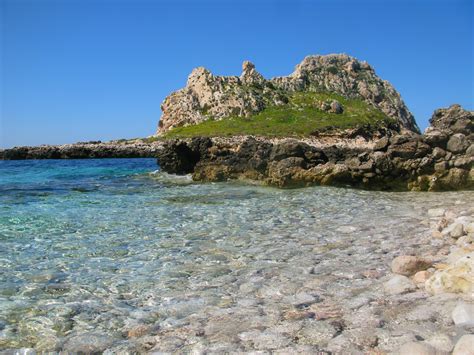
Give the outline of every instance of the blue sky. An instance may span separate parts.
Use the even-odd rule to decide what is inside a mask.
[[[290,74],[297,63],[310,54],[346,53],[367,61],[375,68],[378,75],[392,83],[399,91],[423,130],[434,109],[458,103],[472,110],[474,102],[473,55],[473,0],[435,0],[361,1],[325,0],[234,1],[68,0],[0,0],[1,48],[1,88],[0,147],[19,145],[55,144],[89,140],[102,140],[147,136],[154,133],[161,113],[160,102],[171,92],[184,86],[188,75],[195,66],[204,66],[219,75],[240,75],[242,60],[250,59],[265,77]]]

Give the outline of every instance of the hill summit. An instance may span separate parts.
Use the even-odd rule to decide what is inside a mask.
[[[405,130],[420,132],[416,122],[398,93],[389,82],[378,77],[373,69],[368,63],[344,54],[308,55],[289,76],[277,77],[267,80],[257,71],[253,63],[244,61],[241,76],[216,76],[203,67],[195,68],[189,76],[186,87],[170,94],[161,105],[162,113],[157,134],[162,135],[179,127],[187,127],[212,122],[224,122],[228,119],[235,119],[234,128],[214,123],[212,127],[217,135],[220,128],[225,128],[227,135],[234,133],[252,134],[266,132],[271,134],[273,129],[282,136],[291,127],[292,132],[304,135],[314,129],[327,127],[344,128],[365,124],[373,124],[379,121],[395,123]],[[259,120],[265,123],[261,128],[258,124]],[[271,120],[279,118],[273,125]],[[246,128],[256,130],[246,132]]]

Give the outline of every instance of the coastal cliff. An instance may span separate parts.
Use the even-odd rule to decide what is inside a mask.
[[[315,185],[349,186],[372,189],[432,191],[458,189],[472,189],[474,177],[473,168],[473,113],[457,105],[435,111],[426,132],[421,135],[415,120],[398,93],[390,83],[378,77],[369,64],[344,54],[307,56],[289,76],[266,80],[249,61],[244,62],[241,76],[216,76],[203,67],[194,69],[188,79],[186,87],[171,94],[164,101],[157,136],[165,142],[158,155],[160,168],[168,173],[191,174],[196,181],[223,181],[229,179],[255,180],[270,185],[281,187],[297,187]]]
[[[297,187],[313,185],[327,185],[361,187],[370,189],[432,191],[459,189],[472,189],[474,185],[474,136],[473,131],[474,113],[463,109],[458,104],[448,108],[436,110],[430,121],[431,125],[423,135],[410,131],[399,132],[387,129],[380,129],[374,132],[360,128],[303,139],[275,139],[249,136],[226,138],[197,137],[190,139],[173,140],[166,142],[158,155],[161,168],[166,172],[180,174],[193,174],[193,179],[200,181],[221,181],[229,179],[257,180],[269,185],[281,187]]]
[[[241,76],[215,76],[208,70],[202,67],[194,69],[188,79],[186,87],[173,93],[166,98],[161,106],[163,113],[159,122],[158,134],[163,135],[175,128],[199,124],[209,121],[225,121],[231,118],[252,118],[269,110],[272,115],[282,113],[292,117],[303,111],[312,118],[313,126],[318,121],[325,126],[337,125],[337,114],[343,113],[345,108],[339,101],[339,97],[349,100],[348,107],[366,105],[368,109],[364,118],[377,112],[397,123],[405,130],[419,132],[414,118],[402,100],[399,94],[388,81],[380,79],[369,64],[344,54],[307,56],[289,76],[278,77],[266,80],[256,69],[253,63],[247,61],[243,63]],[[357,123],[357,112],[351,112],[345,121],[351,118]],[[334,97],[324,97],[324,94],[336,95]],[[271,128],[266,133],[271,134]]]

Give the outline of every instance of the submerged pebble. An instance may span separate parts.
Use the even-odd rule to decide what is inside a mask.
[[[459,302],[458,296],[428,295],[420,285],[435,270],[417,265],[404,271],[410,277],[390,274],[392,260],[400,255],[436,255],[445,245],[432,237],[429,222],[441,211],[429,212],[428,208],[446,210],[455,205],[468,212],[473,207],[474,193],[396,193],[317,187],[294,190],[284,190],[238,183],[197,184],[188,180],[158,173],[150,176],[142,170],[155,170],[155,161],[117,160],[113,162],[59,162],[60,166],[30,166],[31,173],[0,183],[0,189],[16,184],[18,179],[31,190],[22,191],[21,203],[9,193],[0,194],[0,201],[15,208],[0,209],[0,267],[0,349],[34,349],[40,351],[101,352],[209,352],[213,353],[264,351],[279,353],[313,353],[318,351],[395,352],[406,343],[421,343],[422,348],[443,351],[456,342],[453,310]],[[49,196],[39,197],[36,190],[51,184]],[[84,186],[83,194],[70,189],[77,185]],[[88,188],[99,183],[101,188]],[[59,170],[63,176],[56,179]]]

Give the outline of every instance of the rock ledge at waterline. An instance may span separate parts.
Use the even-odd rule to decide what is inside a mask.
[[[269,185],[281,187],[296,187],[314,185],[350,186],[374,189],[393,190],[436,191],[445,190],[474,189],[474,136],[473,132],[474,114],[458,105],[453,105],[448,108],[435,110],[429,126],[423,135],[407,130],[399,132],[385,128],[375,131],[367,131],[362,128],[351,129],[319,136],[300,139],[244,136],[227,138],[217,137],[197,137],[186,139],[168,140],[157,154],[161,168],[166,172],[180,174],[192,174],[195,181],[223,181],[229,179],[257,180]]]

